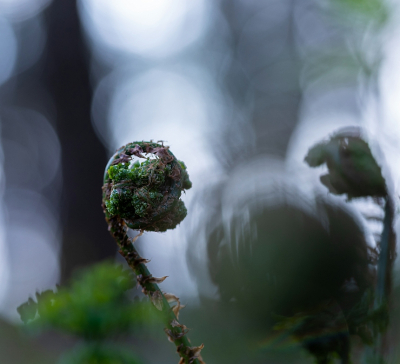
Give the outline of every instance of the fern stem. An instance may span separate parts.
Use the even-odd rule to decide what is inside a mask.
[[[393,204],[389,196],[386,197],[384,210],[385,212],[383,224],[384,224],[381,239],[381,247],[379,257],[377,272],[377,300],[376,304],[379,305],[386,299],[387,301],[391,292],[392,278],[392,269],[395,253],[395,237],[393,229],[394,209]]]

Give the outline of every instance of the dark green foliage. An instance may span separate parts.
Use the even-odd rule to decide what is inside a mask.
[[[184,163],[177,160],[167,147],[156,143],[134,142],[119,149],[109,162],[105,172],[103,201],[107,217],[120,216],[130,228],[154,231],[164,231],[175,228],[186,216],[187,211],[180,197],[183,190],[188,189],[192,186]],[[132,156],[146,159],[141,162],[137,161],[132,163]],[[144,157],[151,153],[155,158]]]
[[[389,318],[388,314],[389,310],[386,302],[384,302],[377,308],[373,309],[374,301],[375,299],[373,290],[370,289],[366,291],[361,299],[348,313],[346,318],[349,323],[350,333],[360,337],[364,344],[369,345],[373,345],[374,341],[378,335],[384,333],[388,326],[389,322]]]
[[[373,309],[374,298],[373,289],[368,289],[359,301],[348,311],[343,311],[341,306],[334,300],[326,301],[310,310],[297,312],[294,316],[286,317],[276,315],[277,323],[274,329],[282,333],[282,337],[288,336],[288,334],[313,354],[318,363],[332,363],[335,358],[344,358],[348,360],[350,347],[350,335],[356,335],[361,339],[363,343],[369,346],[373,345],[378,335],[384,333],[388,325],[388,308],[386,304],[382,304],[378,309]]]
[[[138,360],[130,352],[116,344],[111,340],[134,331],[143,331],[147,326],[162,322],[161,313],[153,308],[150,302],[134,302],[129,298],[128,291],[132,288],[136,280],[132,273],[110,263],[102,263],[82,272],[75,277],[70,286],[61,288],[56,292],[49,290],[36,294],[36,302],[30,298],[28,302],[17,308],[23,321],[33,327],[41,329],[55,329],[76,335],[84,340],[82,344],[62,357],[58,364],[139,364]]]
[[[35,319],[38,309],[38,304],[31,298],[29,298],[27,302],[18,307],[17,310],[19,314],[21,319],[25,324],[29,321]]]
[[[123,348],[118,346],[94,343],[81,346],[61,358],[58,364],[138,364],[139,362],[136,357],[131,354],[132,353]]]
[[[57,292],[47,291],[37,295],[37,303],[31,299],[17,309],[25,323],[36,318],[33,325],[45,328],[54,328],[92,340],[99,340],[129,331],[144,323],[148,323],[157,319],[153,314],[158,313],[153,310],[149,303],[132,303],[127,294],[127,290],[131,289],[134,281],[131,273],[109,263],[97,265],[92,269],[80,274],[68,288],[60,288]]]

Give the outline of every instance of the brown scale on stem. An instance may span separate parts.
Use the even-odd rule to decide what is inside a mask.
[[[178,347],[177,351],[181,354],[181,353],[185,352],[185,355],[189,357],[189,359],[188,363],[195,363],[196,361],[200,363],[201,364],[205,364],[201,356],[201,351],[204,347],[204,344],[201,345],[197,347],[188,347],[186,348],[182,347]],[[181,359],[178,364],[186,364],[185,360],[181,357]]]

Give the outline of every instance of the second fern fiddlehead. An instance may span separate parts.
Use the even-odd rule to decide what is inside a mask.
[[[156,278],[152,276],[146,266],[147,260],[140,256],[133,244],[134,240],[130,239],[127,234],[128,228],[140,230],[140,235],[145,231],[164,231],[175,228],[185,217],[187,213],[186,207],[180,197],[183,190],[191,188],[191,184],[184,163],[177,160],[170,150],[162,144],[150,142],[134,142],[121,147],[112,157],[107,165],[105,170],[103,190],[103,209],[110,232],[118,244],[120,253],[135,273],[144,293],[148,295],[154,306],[165,313],[166,321],[166,332],[170,341],[174,343],[181,358],[179,363],[203,363],[200,352],[204,345],[192,348],[186,336],[187,328],[178,322],[179,311],[181,307],[179,299],[173,295],[163,293],[158,286],[166,277]],[[176,305],[171,309],[168,301],[175,301]]]
[[[384,212],[383,229],[380,240],[377,245],[378,249],[373,251],[379,253],[377,261],[377,275],[374,308],[376,317],[376,312],[384,312],[380,324],[375,326],[379,328],[377,338],[380,355],[385,354],[384,342],[381,337],[387,325],[388,316],[387,309],[391,297],[393,265],[396,257],[396,235],[394,230],[395,204],[388,187],[387,182],[382,174],[381,167],[375,159],[368,144],[364,139],[359,128],[353,127],[343,129],[333,135],[330,139],[317,144],[309,150],[305,160],[311,167],[316,167],[326,163],[328,169],[328,173],[320,177],[321,182],[328,188],[330,192],[337,195],[346,194],[349,200],[361,197],[371,197],[384,200]]]
[[[326,163],[328,169],[328,173],[320,177],[321,182],[328,188],[330,192],[337,195],[346,194],[349,200],[361,197],[372,197],[376,199],[383,198],[385,202],[384,213],[383,230],[379,244],[380,251],[378,263],[377,296],[379,303],[389,299],[392,283],[392,269],[396,254],[396,239],[393,227],[394,217],[394,202],[382,173],[381,168],[376,161],[367,142],[362,137],[361,131],[356,127],[343,129],[332,136],[329,140],[319,143],[310,149],[305,160],[311,167],[316,167]]]

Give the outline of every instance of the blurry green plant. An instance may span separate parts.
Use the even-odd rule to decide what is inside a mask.
[[[380,25],[384,24],[387,20],[389,16],[389,12],[388,5],[387,1],[383,0],[337,0],[332,3],[338,6],[342,9],[339,10],[350,18],[351,16],[356,17],[364,17],[364,22],[368,21],[375,21]]]
[[[374,308],[374,295],[373,291],[369,289],[364,293],[359,301],[347,312],[342,309],[335,300],[327,301],[307,311],[298,312],[294,315],[289,317],[275,315],[277,322],[273,329],[281,334],[274,338],[275,344],[286,339],[290,336],[295,342],[298,342],[314,356],[318,364],[323,364],[334,363],[334,360],[340,359],[342,363],[350,363],[350,341],[347,339],[348,335],[358,336],[363,344],[369,346],[373,346],[378,336],[384,333],[387,329],[389,321],[387,302],[382,303],[378,308]]]
[[[80,346],[60,359],[59,364],[107,364],[138,364],[140,363],[136,357],[129,351],[121,347],[116,346],[103,343],[99,344],[88,343]]]
[[[381,335],[386,331],[388,324],[388,309],[392,287],[393,265],[396,255],[396,235],[394,230],[395,204],[382,173],[381,168],[375,159],[367,142],[364,138],[360,129],[356,127],[342,129],[335,133],[328,139],[317,144],[309,150],[305,160],[311,167],[317,167],[326,164],[329,172],[320,177],[321,182],[325,185],[332,194],[339,195],[346,194],[349,200],[365,197],[381,198],[385,201],[383,227],[381,239],[378,243],[378,251],[374,252],[379,257],[370,260],[377,260],[377,276],[375,293],[364,296],[362,301],[354,307],[352,313],[356,320],[351,316],[347,319],[347,325],[354,324],[352,332],[359,335],[365,344],[371,345],[376,342],[378,351],[374,352],[375,362],[381,361],[384,354]]]
[[[78,274],[72,281],[70,287],[61,287],[55,292],[49,290],[36,294],[36,302],[31,298],[17,309],[24,323],[28,323],[31,328],[43,330],[48,329],[55,329],[81,337],[84,341],[79,348],[61,359],[60,363],[105,364],[135,364],[139,362],[131,353],[112,343],[112,339],[124,334],[141,330],[145,326],[162,322],[161,313],[152,309],[148,302],[132,302],[127,291],[133,288],[133,274],[111,263],[102,263]]]

